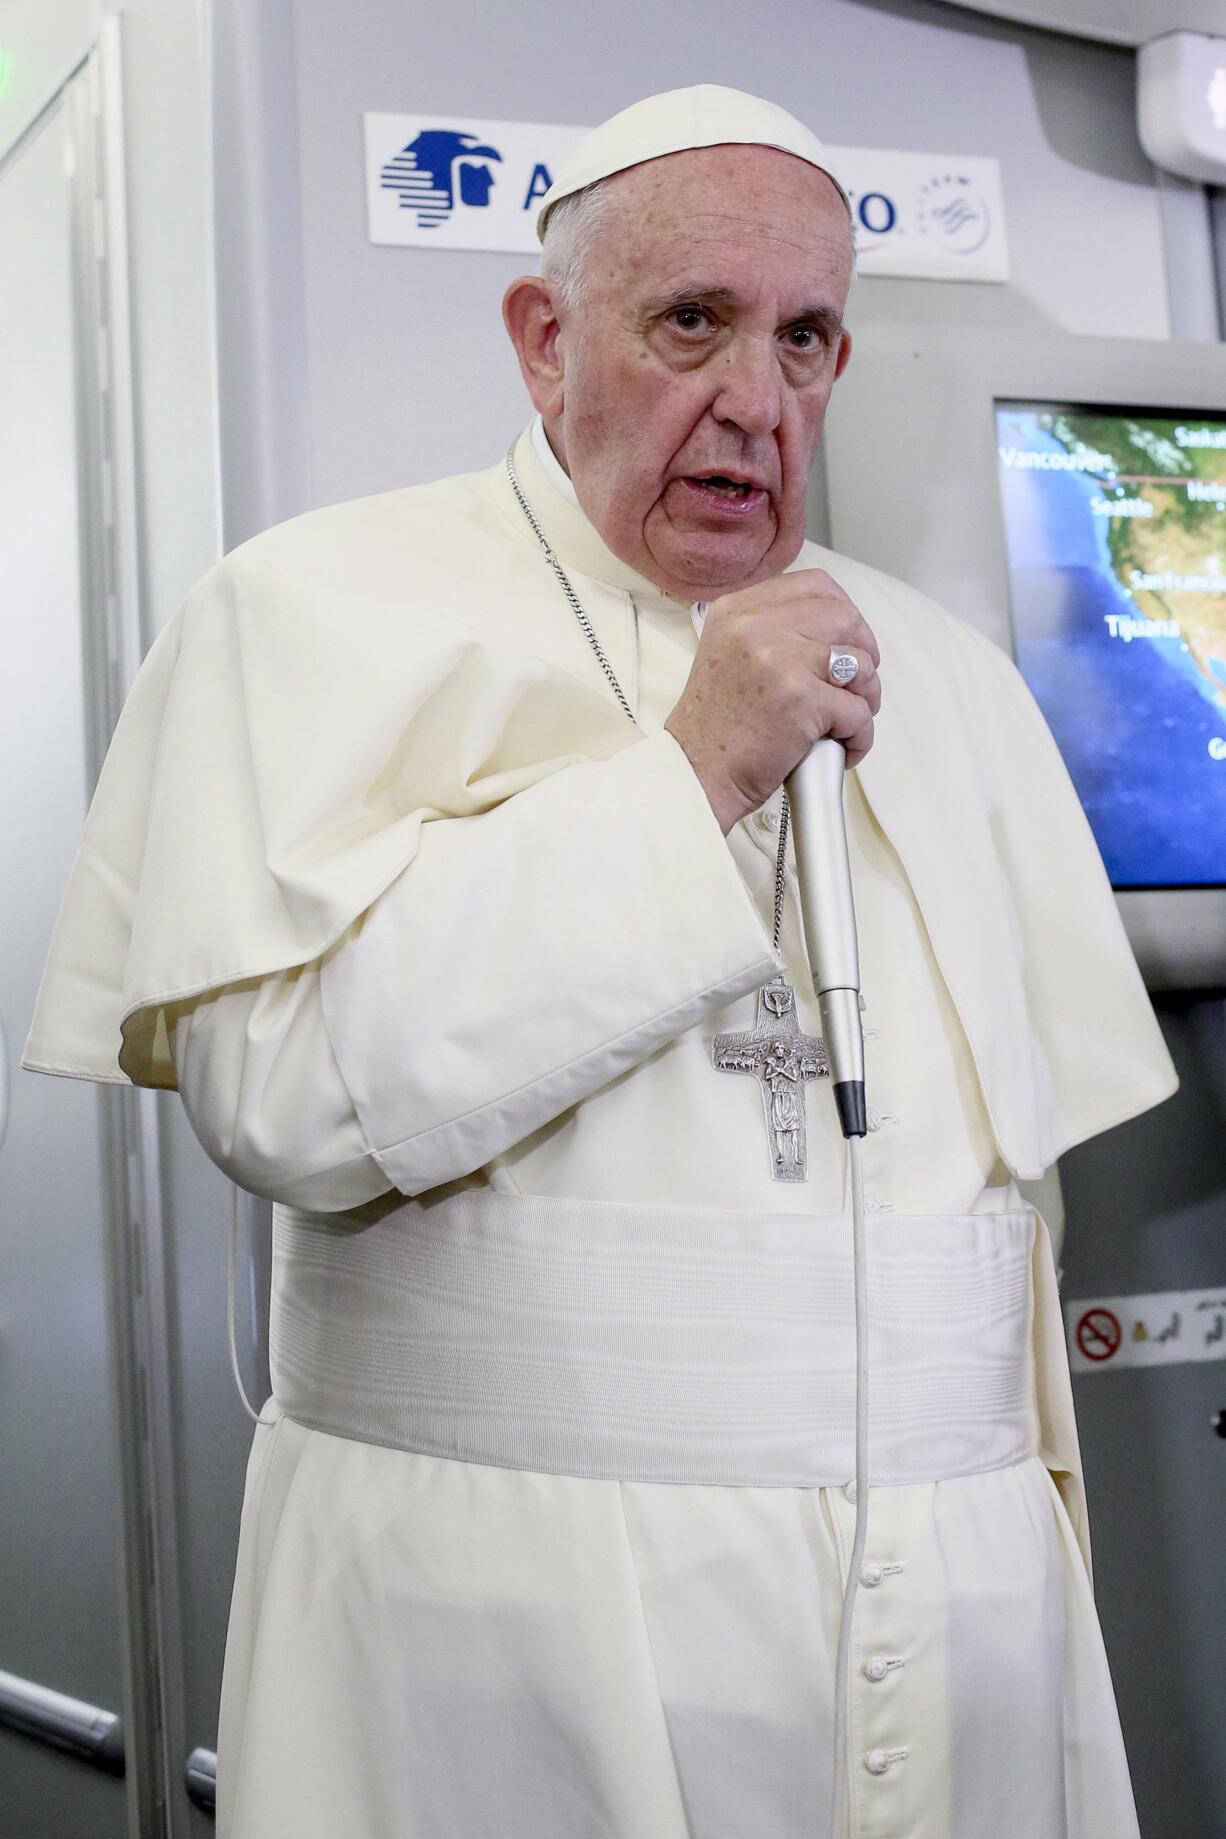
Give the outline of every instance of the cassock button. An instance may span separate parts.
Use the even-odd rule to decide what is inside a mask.
[[[843,1493],[846,1500],[850,1503],[855,1504],[857,1497],[857,1492],[855,1480],[849,1480],[843,1487]]]
[[[867,1588],[875,1588],[882,1582],[884,1575],[883,1567],[879,1563],[869,1562],[862,1565],[860,1576],[860,1583]]]
[[[888,1659],[883,1655],[878,1654],[871,1657],[864,1663],[863,1672],[870,1681],[880,1681],[885,1678],[889,1670]]]
[[[884,1774],[890,1766],[890,1758],[884,1750],[874,1749],[867,1753],[865,1760],[865,1766],[870,1773],[876,1776]]]
[[[764,808],[758,812],[758,822],[761,828],[771,832],[778,832],[780,825],[780,818],[777,812],[771,809]]]

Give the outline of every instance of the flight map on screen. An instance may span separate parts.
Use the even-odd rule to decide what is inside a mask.
[[[1226,415],[1002,401],[995,408],[1016,659],[1061,748],[1114,886],[1121,888],[1226,885]]]

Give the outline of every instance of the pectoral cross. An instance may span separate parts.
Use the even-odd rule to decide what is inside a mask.
[[[794,990],[779,977],[758,991],[756,1023],[753,1032],[728,1032],[716,1036],[712,1044],[712,1062],[717,1070],[750,1073],[759,1080],[770,1146],[773,1179],[784,1181],[805,1181],[807,1174],[805,1083],[830,1074],[822,1039],[805,1035],[799,1028]]]

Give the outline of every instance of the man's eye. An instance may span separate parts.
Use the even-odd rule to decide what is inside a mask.
[[[820,343],[820,335],[815,327],[802,325],[789,328],[786,336],[793,347],[799,350],[810,350],[816,348]]]
[[[673,309],[671,317],[674,324],[684,331],[692,331],[700,329],[705,325],[706,317],[703,309],[697,306],[685,305]]]

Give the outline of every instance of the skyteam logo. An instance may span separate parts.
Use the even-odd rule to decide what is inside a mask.
[[[586,131],[579,127],[371,113],[364,117],[369,235],[373,242],[437,248],[497,250],[539,254],[534,225],[541,201],[570,150]]]
[[[892,150],[828,148],[832,167],[851,197],[858,267],[864,275],[896,275],[938,280],[1006,281],[1009,274],[999,162],[987,157],[930,155]]]
[[[947,173],[929,180],[920,188],[917,203],[917,223],[920,233],[938,237],[946,249],[959,255],[974,255],[983,248],[991,234],[992,214],[982,192],[967,173]]]
[[[382,187],[398,194],[399,208],[413,211],[418,228],[429,231],[448,219],[458,203],[467,208],[488,208],[495,177],[491,163],[503,161],[498,148],[481,142],[478,135],[446,129],[423,130],[383,166],[380,177]]]

